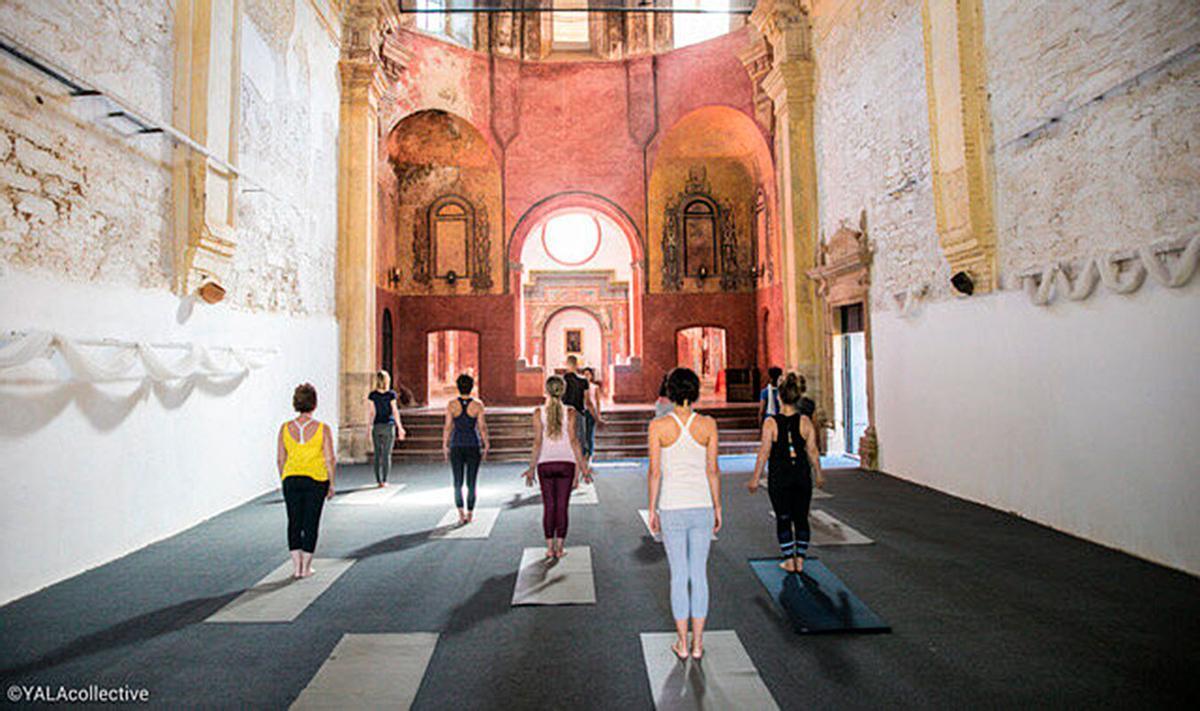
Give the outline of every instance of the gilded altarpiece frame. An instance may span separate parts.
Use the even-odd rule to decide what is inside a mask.
[[[734,291],[742,287],[745,280],[739,265],[737,235],[732,206],[714,196],[704,168],[690,170],[684,189],[668,201],[665,209],[664,230],[662,240],[662,288],[667,291],[682,291],[685,278],[697,278],[698,270],[688,263],[688,222],[711,216],[715,234],[714,245],[713,272],[706,274],[704,278],[719,277],[722,291]],[[697,205],[703,205],[709,212],[696,210]]]

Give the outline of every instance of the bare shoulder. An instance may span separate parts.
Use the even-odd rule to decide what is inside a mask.
[[[473,412],[477,415],[483,413],[485,409],[483,401],[476,399],[471,402],[468,406],[468,411]]]
[[[447,403],[446,408],[446,412],[455,417],[458,413],[455,409],[459,406],[457,400],[452,400]]]
[[[706,441],[711,437],[715,437],[718,432],[718,427],[715,418],[705,415],[697,415],[699,434],[703,436]]]

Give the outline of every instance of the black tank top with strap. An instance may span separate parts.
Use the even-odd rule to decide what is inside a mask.
[[[477,417],[472,416],[467,412],[473,399],[458,397],[461,413],[453,418],[453,425],[452,438],[450,444],[451,448],[466,447],[480,447],[480,442],[476,427]]]
[[[769,456],[769,481],[771,486],[794,486],[811,485],[811,471],[806,449],[806,442],[800,433],[801,413],[790,415],[777,414],[772,416],[776,424],[777,430],[776,438],[772,445]]]

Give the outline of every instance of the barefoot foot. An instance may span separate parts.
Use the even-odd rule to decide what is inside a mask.
[[[688,659],[688,652],[687,645],[685,640],[677,640],[671,647],[672,652],[682,661]]]

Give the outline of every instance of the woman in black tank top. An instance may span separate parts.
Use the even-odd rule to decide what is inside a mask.
[[[769,462],[769,494],[774,511],[782,560],[780,567],[789,572],[800,573],[809,546],[810,532],[808,519],[814,476],[818,487],[824,484],[816,441],[816,432],[808,413],[801,410],[803,391],[798,374],[791,373],[780,387],[781,412],[767,419],[764,423],[759,451],[753,476],[747,486],[751,493],[757,492],[764,465]]]
[[[474,379],[469,375],[463,374],[457,377],[456,384],[460,397],[447,404],[443,436],[443,447],[447,460],[451,463],[455,504],[458,510],[459,524],[464,525],[472,522],[476,499],[476,483],[481,460],[485,458],[488,450],[488,438],[483,405],[469,397],[474,387]],[[467,491],[465,502],[462,490],[465,483]]]

